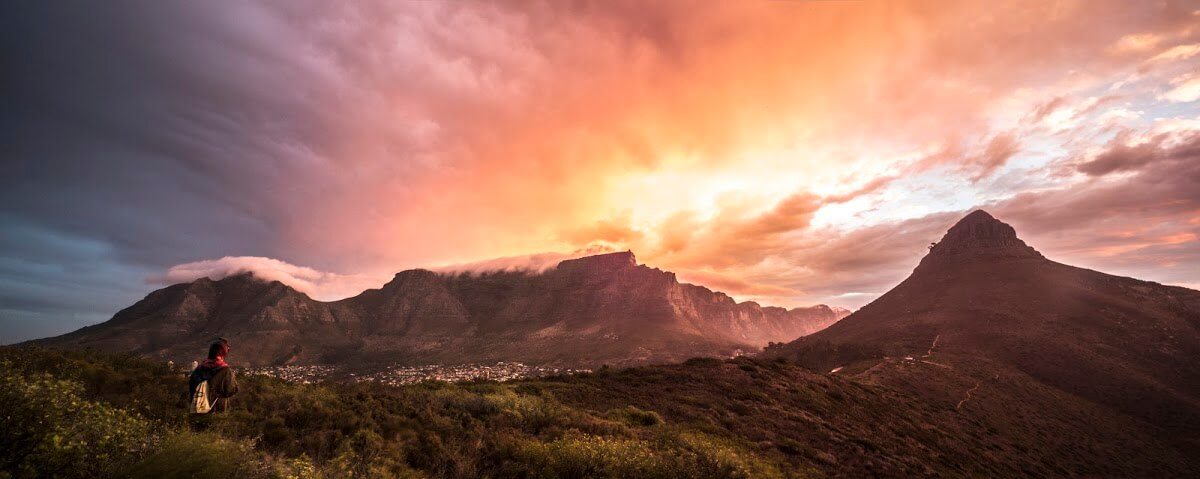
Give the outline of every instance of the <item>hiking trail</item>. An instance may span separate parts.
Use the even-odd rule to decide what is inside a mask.
[[[965,392],[964,398],[958,402],[955,408],[957,412],[962,408],[964,404],[968,402],[973,397],[973,393],[977,391],[981,387],[985,380],[978,380],[974,386],[967,390]],[[994,376],[993,380],[998,380],[998,374]]]
[[[940,334],[937,334],[934,339],[930,347],[927,351],[926,354],[921,357],[926,358],[931,357],[935,349],[938,345],[940,338]]]

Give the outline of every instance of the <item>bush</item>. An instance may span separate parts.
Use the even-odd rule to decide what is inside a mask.
[[[102,403],[86,400],[82,397],[83,387],[79,382],[58,379],[42,374],[25,377],[12,373],[14,369],[8,361],[2,361],[0,368],[0,408],[4,415],[4,426],[0,435],[0,469],[17,477],[109,477],[120,468],[136,460],[150,448],[151,430],[149,422],[135,415]]]
[[[694,357],[685,361],[685,365],[696,367],[718,367],[724,363],[722,359],[710,357]]]
[[[213,478],[234,477],[264,477],[269,475],[258,461],[252,450],[252,445],[229,440],[212,433],[199,433],[183,431],[169,435],[157,450],[143,461],[122,472],[121,477],[138,478],[195,477]]]
[[[633,426],[654,426],[665,423],[662,417],[656,412],[643,410],[633,406],[628,406],[624,408],[615,409],[608,411],[608,416],[626,423]]]
[[[405,464],[396,458],[402,454],[394,450],[398,445],[386,441],[376,433],[368,430],[359,430],[348,441],[344,442],[338,456],[333,460],[332,468],[339,476],[350,477],[379,478],[412,478],[420,477]]]
[[[729,441],[698,433],[686,433],[680,435],[678,440],[683,444],[683,449],[694,456],[692,477],[760,478],[782,478],[782,474],[775,466],[736,446]]]
[[[560,404],[551,400],[537,396],[526,396],[507,391],[506,393],[486,396],[488,400],[495,404],[499,411],[515,424],[519,425],[526,431],[533,434],[537,434],[552,426],[559,425],[569,422],[573,413]]]
[[[688,434],[676,436],[667,434],[654,441],[610,438],[571,433],[558,440],[544,443],[528,442],[520,450],[517,459],[530,469],[520,476],[551,478],[619,478],[634,477],[651,479],[662,478],[775,478],[783,476],[778,470],[747,452],[705,436]]]
[[[518,452],[518,460],[529,468],[528,477],[553,478],[617,478],[633,477],[646,478],[661,478],[680,477],[665,458],[651,449],[648,443],[643,441],[608,438],[574,434],[549,443],[529,442]]]

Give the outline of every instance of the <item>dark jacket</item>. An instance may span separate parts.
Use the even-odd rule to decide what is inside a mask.
[[[221,412],[228,409],[230,398],[237,394],[239,389],[233,372],[228,366],[212,367],[201,365],[192,372],[189,378],[189,397],[193,396],[199,384],[205,381],[209,381],[208,388],[209,394],[214,398],[213,411]]]

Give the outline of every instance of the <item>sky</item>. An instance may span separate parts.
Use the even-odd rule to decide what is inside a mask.
[[[961,216],[978,207],[1013,225],[1024,240],[1057,262],[1200,289],[1200,2],[1038,1],[1001,2],[797,1],[391,2],[5,2],[0,12],[0,344],[57,334],[100,322],[163,285],[249,270],[329,301],[386,283],[396,271],[420,267],[444,270],[545,269],[564,257],[628,249],[643,263],[742,299],[789,307],[822,303],[856,309],[907,277],[928,246]]]

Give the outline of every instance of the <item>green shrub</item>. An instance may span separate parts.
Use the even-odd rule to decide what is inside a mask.
[[[215,478],[234,477],[267,477],[271,474],[263,469],[252,449],[252,445],[248,443],[233,441],[212,433],[198,433],[187,431],[182,431],[168,435],[157,450],[144,460],[122,472],[121,477],[149,479],[175,477]]]
[[[4,425],[0,434],[0,469],[17,477],[109,477],[120,467],[134,461],[150,447],[151,431],[149,421],[111,406],[82,398],[83,386],[75,381],[61,380],[45,374],[22,376],[12,373],[14,369],[8,361],[0,363],[0,403]]]
[[[571,411],[552,400],[538,396],[519,395],[511,391],[501,394],[485,396],[499,409],[500,413],[532,434],[536,434],[551,426],[560,425],[570,421]]]
[[[618,439],[574,434],[549,443],[529,442],[518,452],[518,460],[528,467],[528,476],[543,478],[615,478],[636,477],[649,479],[654,478],[683,477],[674,473],[668,461],[661,455],[656,453],[646,441]]]
[[[677,436],[665,435],[654,441],[610,438],[571,433],[557,440],[543,443],[529,441],[520,449],[517,460],[530,470],[518,475],[529,477],[552,478],[620,478],[633,477],[651,479],[664,478],[778,478],[783,477],[779,470],[748,452],[706,436],[688,434]]]
[[[338,455],[332,462],[331,469],[338,477],[387,478],[412,478],[419,476],[405,464],[396,458],[403,456],[396,449],[398,445],[386,441],[376,433],[368,430],[359,430],[347,441],[343,442]]]
[[[608,412],[608,416],[626,423],[633,426],[654,426],[665,423],[662,417],[656,412],[643,410],[633,406],[628,406],[624,408],[613,409]]]
[[[699,433],[686,433],[680,435],[678,439],[683,445],[682,449],[694,455],[692,462],[692,477],[758,478],[782,478],[783,474],[774,465],[735,445],[730,441]]]

